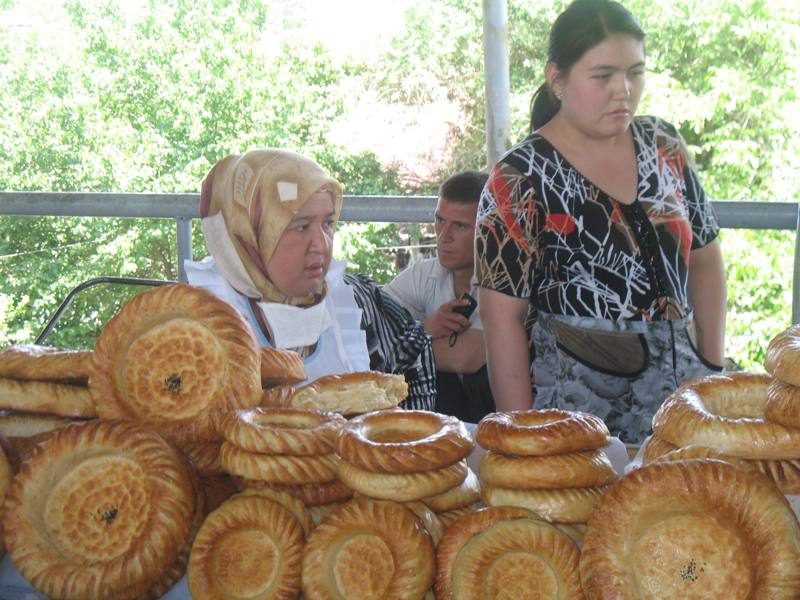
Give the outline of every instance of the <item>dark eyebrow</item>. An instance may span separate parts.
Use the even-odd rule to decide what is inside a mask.
[[[592,71],[609,71],[618,70],[618,66],[613,65],[600,64],[602,65],[595,65],[588,70]],[[645,61],[640,61],[624,70],[628,70],[636,68],[640,68],[645,66]]]
[[[313,220],[316,216],[299,213],[293,216],[291,222],[299,221],[304,220],[308,221]],[[335,210],[321,216],[322,219],[327,219],[331,218],[335,216]]]

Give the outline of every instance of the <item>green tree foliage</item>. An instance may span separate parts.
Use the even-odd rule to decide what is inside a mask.
[[[266,146],[288,147],[313,156],[345,184],[347,194],[435,193],[437,179],[464,168],[485,168],[482,24],[481,3],[473,0],[417,1],[406,13],[405,29],[382,50],[344,60],[335,59],[324,36],[310,36],[281,9],[288,4],[269,0],[79,0],[3,1],[0,6],[0,189],[129,192],[196,192],[209,167],[226,154]],[[711,199],[797,200],[800,196],[800,138],[795,134],[800,112],[799,18],[795,0],[676,0],[667,3],[628,0],[647,33],[648,84],[640,112],[659,115],[677,124],[693,152]],[[30,341],[72,286],[100,274],[176,279],[175,226],[170,220],[0,218],[0,343]],[[767,339],[789,324],[792,236],[786,232],[725,231],[722,238],[728,266],[729,304],[729,354],[746,367],[759,367]],[[369,151],[353,151],[329,143],[332,123],[353,118],[352,98],[365,89],[390,107],[420,107],[442,97],[455,104],[447,156],[439,157],[433,181],[406,181]],[[530,97],[543,78],[548,29],[566,1],[508,0],[512,141],[527,135]],[[372,223],[340,225],[339,252],[357,269],[386,282],[394,273],[391,246],[416,242],[427,233],[424,227]],[[86,346],[128,293],[99,290],[76,302],[74,319],[60,327],[56,343]],[[194,227],[194,255],[206,254],[199,227]]]
[[[352,154],[326,143],[327,126],[342,111],[342,67],[334,64],[323,45],[304,42],[292,34],[277,42],[266,39],[277,27],[268,2],[155,1],[133,8],[115,1],[37,2],[31,9],[30,26],[0,28],[0,109],[6,116],[0,136],[0,190],[146,192],[196,192],[212,164],[225,155],[259,147],[286,147],[314,156],[347,184],[349,193],[398,193],[390,171],[383,172],[372,153]],[[91,277],[106,274],[177,279],[174,223],[125,219],[5,218],[0,219],[0,343],[30,341],[73,286]],[[87,346],[127,293],[108,292],[75,305],[76,322],[64,323],[53,343]],[[197,226],[193,246],[198,257],[207,254]],[[98,300],[111,308],[77,310]]]
[[[794,0],[725,2],[718,0],[679,0],[659,4],[649,0],[633,0],[624,3],[639,19],[647,35],[648,81],[639,113],[657,115],[676,124],[692,150],[710,199],[773,200],[797,200],[800,196],[800,166],[796,128],[800,110],[797,93],[800,86],[800,17]],[[418,77],[430,90],[443,85],[450,97],[458,99],[470,127],[454,131],[453,164],[460,168],[481,168],[485,163],[483,84],[480,42],[482,31],[480,4],[463,0],[441,0],[434,5],[423,3],[409,15],[407,35],[397,41],[397,56],[418,56],[427,69],[426,78]],[[766,341],[791,323],[791,239],[786,233],[726,232],[723,239],[728,269],[728,353],[745,368],[761,368]],[[512,142],[528,134],[530,98],[543,80],[550,24],[567,3],[559,0],[532,3],[524,0],[508,0],[508,44],[511,90]],[[398,68],[379,61],[379,73],[396,73]],[[402,76],[382,83],[399,87]],[[775,264],[776,269],[761,269],[762,264]]]

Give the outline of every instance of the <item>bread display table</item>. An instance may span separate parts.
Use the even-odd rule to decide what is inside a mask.
[[[47,600],[47,597],[34,590],[30,585],[20,574],[6,553],[0,562],[0,600]],[[602,449],[607,455],[618,473],[622,474],[629,462],[627,450],[624,444],[617,438],[612,438],[612,443]],[[188,588],[187,579],[185,575],[178,582],[167,594],[163,596],[163,600],[191,600]],[[467,463],[472,470],[477,472],[480,460],[485,451],[477,444],[473,450],[467,458]],[[465,423],[470,433],[474,437],[477,424]]]

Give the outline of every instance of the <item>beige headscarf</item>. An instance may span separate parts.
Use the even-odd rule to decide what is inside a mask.
[[[281,236],[293,217],[308,199],[317,191],[329,191],[333,199],[335,220],[339,218],[342,200],[342,187],[315,162],[291,151],[272,149],[251,151],[243,155],[231,155],[219,161],[208,174],[202,185],[200,200],[200,211],[206,243],[219,269],[228,282],[239,292],[260,301],[304,306],[319,302],[321,296],[288,297],[278,290],[267,276],[266,267]]]

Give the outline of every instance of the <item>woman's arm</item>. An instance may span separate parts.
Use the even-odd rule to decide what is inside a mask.
[[[688,284],[689,300],[693,308],[697,337],[698,350],[703,358],[713,364],[720,366],[724,365],[724,344],[726,313],[726,280],[721,248],[717,238],[708,244],[691,252],[690,258]]]
[[[527,334],[524,324],[527,315],[529,302],[525,299],[518,298],[485,288],[479,288],[479,307],[487,355],[487,365],[491,387],[497,410],[501,411],[531,409],[533,404],[533,384],[530,372],[530,357]]]

